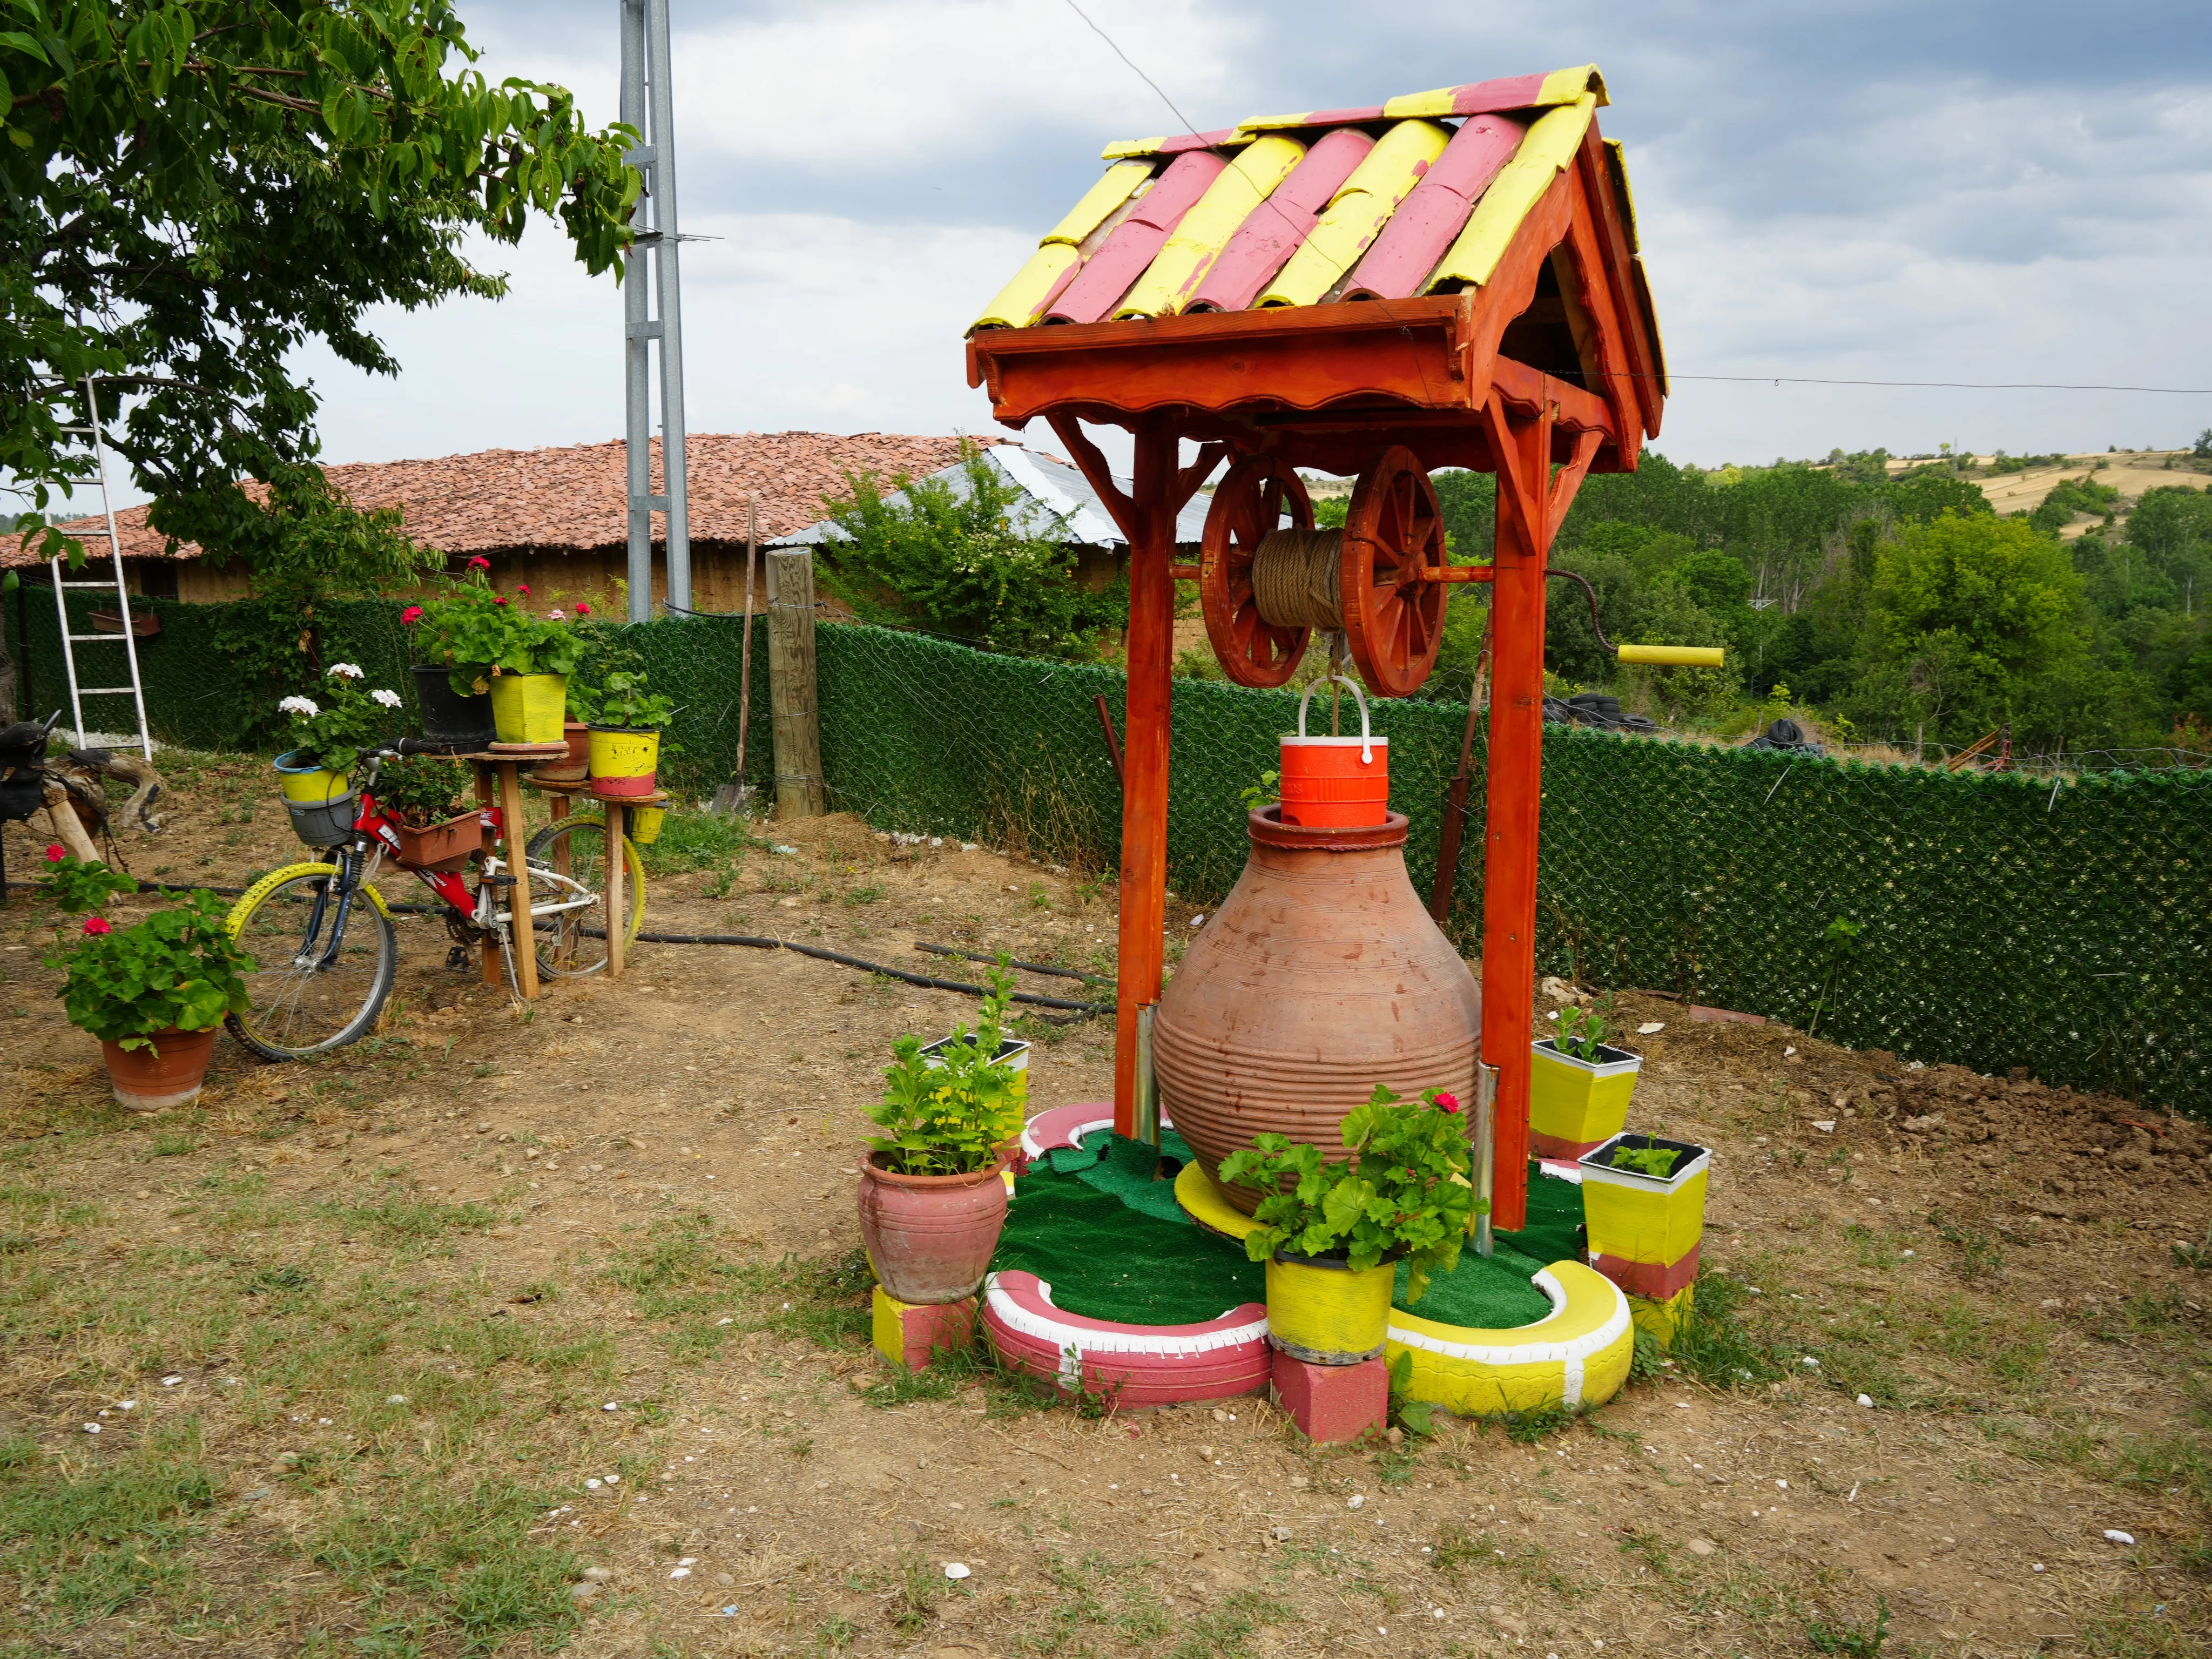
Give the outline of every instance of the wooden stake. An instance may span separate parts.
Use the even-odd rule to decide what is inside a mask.
[[[619,981],[624,969],[624,945],[627,929],[624,885],[626,872],[623,842],[627,822],[627,810],[621,802],[610,799],[603,801],[605,830],[606,839],[606,901],[607,906],[608,978]]]
[[[769,572],[769,670],[778,817],[784,817],[821,816],[828,810],[822,769],[817,682],[814,605],[811,551],[803,550],[770,552],[766,562]]]
[[[522,998],[532,1001],[539,995],[531,894],[524,835],[523,799],[520,782],[520,763],[504,760],[496,763],[501,801],[503,829],[502,853],[513,884],[509,890],[510,927],[516,955],[515,967]]]

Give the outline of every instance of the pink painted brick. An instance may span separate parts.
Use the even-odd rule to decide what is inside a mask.
[[[1301,1431],[1316,1442],[1331,1443],[1354,1441],[1370,1431],[1380,1433],[1387,1427],[1389,1373],[1385,1359],[1380,1357],[1348,1366],[1318,1365],[1299,1361],[1279,1351],[1273,1357],[1273,1396],[1276,1404],[1290,1414]]]
[[[915,1370],[925,1370],[939,1350],[963,1350],[973,1342],[976,1304],[973,1297],[947,1304],[908,1304],[896,1300],[878,1285],[873,1290],[872,1334],[874,1346],[889,1363]]]

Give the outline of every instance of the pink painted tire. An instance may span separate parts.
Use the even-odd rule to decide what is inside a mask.
[[[1051,1109],[1029,1118],[1020,1139],[1021,1150],[1029,1159],[1036,1159],[1054,1148],[1079,1146],[1085,1135],[1100,1127],[1111,1128],[1115,1118],[1111,1103],[1079,1103]],[[1172,1121],[1164,1114],[1161,1120],[1162,1128],[1173,1128]]]
[[[1249,1302],[1202,1324],[1141,1326],[1093,1319],[1057,1310],[1050,1300],[1050,1286],[1027,1271],[1011,1270],[990,1274],[984,1285],[983,1322],[993,1347],[1006,1366],[1052,1382],[1066,1395],[1081,1389],[1109,1395],[1123,1409],[1260,1395],[1268,1388],[1271,1369],[1265,1305]]]

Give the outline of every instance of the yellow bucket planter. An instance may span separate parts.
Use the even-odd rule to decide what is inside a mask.
[[[1272,1345],[1299,1361],[1324,1365],[1349,1365],[1382,1354],[1390,1316],[1396,1263],[1388,1260],[1370,1270],[1353,1271],[1343,1261],[1277,1254],[1266,1265],[1268,1336]]]
[[[1631,1133],[1615,1136],[1579,1161],[1590,1265],[1631,1294],[1666,1310],[1696,1279],[1711,1159],[1709,1148]],[[1671,1173],[1663,1178],[1613,1165],[1615,1154],[1622,1149],[1667,1148],[1680,1153]],[[1669,1338],[1674,1316],[1666,1319]]]
[[[659,806],[641,806],[630,809],[627,835],[633,844],[641,847],[652,845],[659,837],[666,816],[665,808]]]
[[[284,800],[300,805],[324,805],[348,795],[350,787],[348,774],[318,766],[304,750],[293,750],[279,756],[274,763]]]
[[[489,690],[496,740],[505,743],[562,743],[565,738],[567,676],[550,674],[501,674],[492,677]]]
[[[1585,1156],[1622,1131],[1641,1062],[1639,1055],[1601,1043],[1597,1060],[1585,1060],[1559,1050],[1552,1038],[1533,1043],[1529,1098],[1530,1152],[1535,1157],[1572,1161]]]
[[[592,726],[590,733],[590,775],[592,793],[601,797],[622,799],[653,797],[658,793],[656,783],[658,753],[661,733],[658,729]]]

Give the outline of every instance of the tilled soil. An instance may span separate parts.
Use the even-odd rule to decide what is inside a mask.
[[[578,1653],[1271,1654],[1868,1653],[1990,1654],[2201,1652],[2208,1625],[2205,1290],[2212,1148],[2201,1127],[2118,1100],[1838,1048],[1777,1025],[1705,1022],[1672,1000],[1623,992],[1608,1012],[1647,1057],[1632,1123],[1715,1147],[1705,1255],[1711,1340],[1577,1425],[1451,1423],[1402,1447],[1316,1452],[1264,1401],[1139,1413],[1042,1410],[984,1375],[893,1383],[866,1346],[851,1168],[892,1036],[972,1018],[973,1000],[775,951],[642,945],[624,981],[556,985],[526,1016],[445,957],[434,922],[404,921],[401,993],[379,1035],[320,1063],[264,1067],[226,1039],[200,1107],[144,1121],[106,1105],[95,1046],[60,1020],[44,907],[15,892],[0,919],[0,1013],[9,1015],[0,1442],[12,1446],[0,1534],[46,1537],[54,1493],[104,1492],[187,1429],[206,1499],[118,1527],[149,1566],[119,1601],[82,1589],[97,1540],[1,1553],[0,1628],[21,1652],[456,1652],[564,1641]],[[650,928],[782,934],[939,975],[916,939],[1111,973],[1112,892],[1097,878],[957,846],[902,846],[839,817],[760,827],[762,843],[653,880]],[[291,856],[257,769],[173,759],[181,797],[165,838],[126,848],[140,872],[230,883]],[[1109,1029],[1033,1025],[1036,1108],[1110,1093]],[[44,839],[8,826],[9,870],[20,876]],[[1023,977],[1045,995],[1088,994],[1074,981]],[[1170,907],[1171,950],[1203,909]]]

